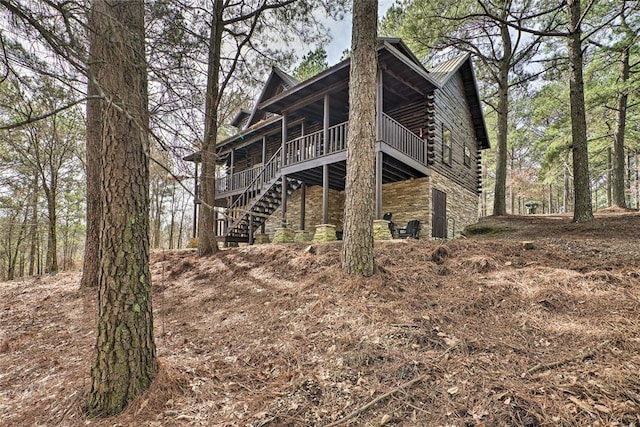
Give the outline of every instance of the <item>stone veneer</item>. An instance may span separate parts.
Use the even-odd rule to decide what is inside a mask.
[[[431,171],[432,176],[391,183],[383,185],[383,200],[382,213],[391,212],[393,221],[396,228],[405,226],[411,220],[420,220],[421,228],[420,234],[421,238],[431,238],[431,197],[432,187],[444,192],[447,196],[447,218],[455,218],[455,235],[453,221],[448,221],[448,238],[459,236],[461,231],[468,225],[478,221],[478,195],[453,182],[437,172]],[[306,198],[305,209],[306,217],[305,230],[308,239],[314,236],[316,225],[320,225],[322,221],[322,186],[312,186],[306,188]],[[342,230],[343,226],[344,192],[329,189],[329,224],[335,225],[338,231]],[[287,202],[287,227],[294,232],[300,230],[300,190],[296,190],[289,198]],[[281,226],[282,208],[278,208],[266,222],[266,233],[273,237],[275,229]]]
[[[316,230],[312,240],[314,242],[324,242],[333,241],[337,240],[336,231],[336,227],[331,224],[320,224],[315,227]]]
[[[373,234],[374,240],[388,240],[392,239],[392,237],[389,226],[389,221],[383,220],[373,220]]]
[[[419,178],[396,182],[383,185],[383,193],[382,214],[389,212],[393,214],[391,220],[396,228],[405,227],[408,222],[412,220],[419,220],[421,225],[420,236],[424,238],[430,238],[430,200],[429,177]]]
[[[479,216],[478,211],[479,199],[479,195],[455,183],[443,176],[437,173],[432,171],[431,178],[432,187],[446,193],[448,228],[448,238],[461,236],[461,231],[467,226],[478,222]],[[455,235],[453,230],[454,225],[448,218],[455,218]]]
[[[305,229],[309,239],[314,235],[316,225],[322,224],[322,186],[311,186],[306,188],[305,203]],[[336,230],[342,230],[343,226],[344,192],[329,189],[329,219],[328,223],[336,226]],[[298,189],[291,194],[287,201],[287,228],[296,231],[300,230],[301,189]],[[273,236],[275,229],[281,227],[282,209],[280,206],[267,220],[265,228],[265,232],[271,236]]]

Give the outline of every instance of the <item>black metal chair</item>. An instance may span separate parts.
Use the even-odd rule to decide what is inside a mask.
[[[398,234],[398,238],[412,238],[419,239],[419,234],[421,226],[419,220],[412,220],[407,223],[406,227],[397,229]]]

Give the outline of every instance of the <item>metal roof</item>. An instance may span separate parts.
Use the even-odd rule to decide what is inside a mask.
[[[430,76],[439,83],[440,86],[444,85],[455,73],[470,56],[468,53],[466,53],[456,57],[452,59],[441,63],[433,67],[428,69]]]

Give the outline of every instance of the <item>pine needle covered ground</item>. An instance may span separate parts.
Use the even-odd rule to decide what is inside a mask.
[[[139,426],[308,426],[337,425],[370,426],[621,426],[640,425],[640,246],[637,240],[640,213],[615,210],[598,214],[592,224],[572,224],[567,216],[492,217],[481,221],[480,234],[444,243],[424,240],[376,242],[377,275],[368,279],[351,279],[339,270],[339,243],[267,245],[224,250],[215,257],[200,259],[191,251],[155,252],[152,262],[156,338],[161,371],[151,390],[133,403],[120,417],[94,420],[85,419],[81,408],[88,389],[95,330],[95,295],[78,290],[80,272],[0,283],[0,425]]]

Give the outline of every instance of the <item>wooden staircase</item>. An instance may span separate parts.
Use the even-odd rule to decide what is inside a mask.
[[[280,170],[281,158],[279,149],[264,166],[254,179],[225,212],[226,230],[217,238],[224,242],[251,242],[254,232],[265,223],[268,218],[280,207],[282,202],[283,182]],[[301,186],[302,182],[288,178],[286,187],[287,195],[291,194]]]

